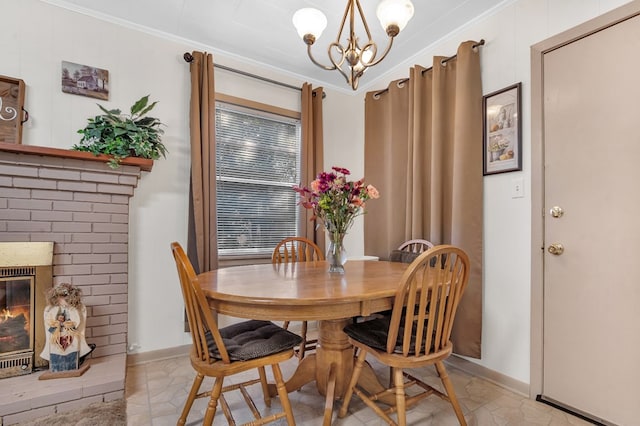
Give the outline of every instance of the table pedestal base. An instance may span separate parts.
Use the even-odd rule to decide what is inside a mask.
[[[319,334],[317,352],[305,356],[290,379],[286,383],[286,388],[289,393],[297,390],[306,384],[315,381],[319,394],[326,396],[325,403],[323,426],[327,426],[331,424],[334,401],[344,396],[352,374],[354,365],[354,347],[349,343],[347,335],[343,331],[344,327],[353,319],[326,320],[319,321]],[[377,393],[384,389],[378,380],[371,366],[366,362],[359,380],[359,386],[371,393]],[[278,396],[274,385],[270,385],[269,389],[272,396]],[[390,403],[394,403],[392,395]]]

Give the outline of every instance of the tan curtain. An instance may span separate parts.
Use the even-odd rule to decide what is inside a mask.
[[[411,69],[409,79],[392,82],[384,94],[368,93],[365,100],[365,173],[367,180],[378,187],[382,197],[374,203],[368,203],[365,219],[365,253],[387,259],[391,250],[396,248],[405,240],[416,238],[427,239],[436,244],[453,244],[466,250],[472,265],[469,285],[458,312],[453,335],[454,351],[459,354],[479,358],[481,354],[482,294],[482,216],[483,212],[482,133],[482,93],[479,54],[473,47],[473,41],[460,44],[456,57],[442,64],[443,57],[434,57],[433,68],[425,69],[418,66]]]
[[[197,273],[208,271],[218,267],[217,235],[215,147],[215,94],[213,58],[212,54],[194,51],[192,55],[193,59],[190,64],[191,80],[190,120],[191,174],[188,237],[188,255]]]
[[[302,139],[301,160],[302,165],[301,170],[301,184],[307,186],[323,169],[323,114],[322,110],[323,102],[323,88],[319,88],[313,89],[309,83],[303,83],[301,94],[302,103],[301,126]],[[325,235],[322,227],[316,226],[316,221],[309,221],[313,214],[312,211],[301,207],[300,213],[300,224],[299,222],[300,235],[313,241],[324,250]]]

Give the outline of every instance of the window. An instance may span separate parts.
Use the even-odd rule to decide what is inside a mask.
[[[300,120],[260,110],[247,108],[224,102],[216,102],[216,157],[218,249],[220,256],[250,256],[271,255],[273,248],[283,237],[296,235],[298,215],[297,195],[290,187],[300,182]]]

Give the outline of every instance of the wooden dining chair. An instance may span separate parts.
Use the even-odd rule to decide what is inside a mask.
[[[325,259],[322,250],[312,241],[303,237],[288,237],[281,240],[274,249],[272,256],[272,263],[277,264],[285,263],[302,262],[321,261]],[[307,333],[308,325],[307,321],[303,321],[301,328],[301,335],[305,342],[296,350],[296,354],[300,360],[304,357],[306,351],[315,349],[317,345],[317,339],[307,339]],[[285,320],[283,328],[288,329],[290,322]]]
[[[312,241],[303,237],[288,237],[281,240],[274,249],[272,256],[272,263],[276,264],[283,263],[317,261],[323,260],[325,259],[321,249]]]
[[[406,263],[410,263],[422,253],[434,247],[434,243],[423,239],[413,239],[403,242],[398,248],[391,251],[389,257],[390,261]]]
[[[459,248],[449,245],[440,245],[422,253],[407,269],[403,275],[394,299],[393,309],[390,317],[377,318],[367,322],[350,324],[344,330],[350,341],[359,351],[351,379],[338,415],[343,418],[347,412],[353,392],[390,425],[406,426],[406,410],[421,400],[431,395],[436,395],[451,403],[460,425],[466,425],[466,421],[443,362],[452,352],[451,334],[457,309],[468,282],[469,268],[469,257]],[[393,384],[383,391],[370,395],[359,389],[358,383],[367,355],[372,355],[380,362],[392,368]],[[423,367],[434,364],[446,392],[439,391],[404,370]],[[383,406],[376,401],[395,395],[395,404]],[[405,389],[414,385],[422,389],[408,397]],[[389,416],[397,411],[397,423]]]
[[[413,253],[422,253],[434,247],[433,243],[427,240],[421,239],[414,239],[403,242],[398,248],[398,250],[405,251]]]
[[[193,342],[190,354],[191,365],[197,373],[177,424],[184,425],[195,399],[210,396],[203,421],[203,425],[211,425],[219,402],[229,425],[236,424],[229,405],[224,396],[226,392],[240,390],[255,419],[244,425],[262,425],[285,417],[288,425],[296,425],[279,363],[294,357],[294,347],[300,344],[301,337],[267,321],[249,320],[218,329],[217,322],[208,304],[192,265],[179,243],[173,242],[171,247],[177,268],[190,330]],[[267,365],[271,366],[283,410],[263,418],[245,387],[261,383],[265,405],[270,408],[271,404],[265,369]],[[223,386],[225,378],[254,368],[258,370],[259,378],[229,385]],[[204,377],[216,378],[211,391],[199,393]]]

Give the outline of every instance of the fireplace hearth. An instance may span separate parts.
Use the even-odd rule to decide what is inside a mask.
[[[46,301],[44,296],[47,290],[52,287],[53,242],[2,242],[0,246],[0,378],[29,374],[35,369],[47,367],[48,363],[39,356],[44,344],[44,335],[43,312]]]

